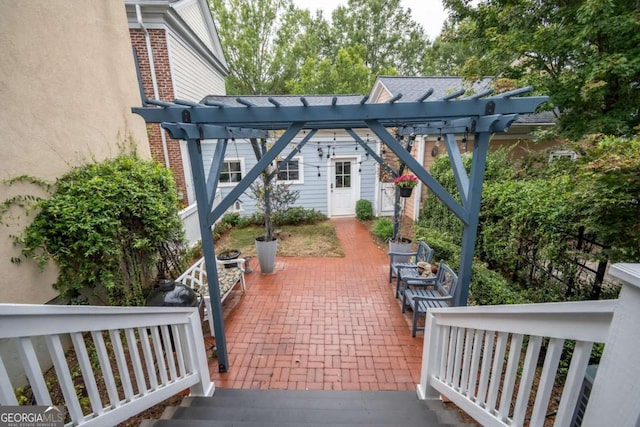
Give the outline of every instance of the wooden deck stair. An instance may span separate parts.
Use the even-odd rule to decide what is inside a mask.
[[[160,420],[145,420],[140,427],[168,427],[223,426],[254,427],[258,426],[277,427],[351,426],[392,427],[406,426],[434,427],[465,426],[454,411],[446,410],[440,401],[419,401],[415,392],[381,391],[318,391],[223,389],[218,388],[212,398],[186,397],[179,407],[167,407]]]

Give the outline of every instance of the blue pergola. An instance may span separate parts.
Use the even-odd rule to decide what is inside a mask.
[[[228,370],[228,359],[215,256],[214,240],[210,229],[216,221],[303,130],[309,131],[285,159],[291,159],[318,129],[344,129],[377,161],[387,168],[383,161],[353,130],[368,128],[432,191],[464,224],[456,305],[466,305],[471,277],[485,167],[490,137],[494,133],[507,131],[520,114],[532,113],[549,98],[542,96],[522,96],[532,91],[531,86],[496,95],[489,90],[466,97],[464,89],[431,101],[432,89],[416,100],[405,102],[400,94],[384,103],[369,103],[367,96],[360,98],[332,96],[309,97],[228,97],[223,101],[206,100],[201,103],[177,100],[171,103],[143,98],[143,107],[133,108],[133,112],[142,116],[147,123],[160,123],[174,139],[187,141],[198,208],[203,252],[205,257],[217,350],[220,373]],[[282,131],[274,144],[256,164],[214,209],[213,203],[219,176],[229,139],[268,138],[271,131]],[[456,180],[461,203],[435,180],[418,160],[412,157],[398,136],[408,136],[410,140],[417,135],[436,134],[443,136]],[[464,168],[456,137],[463,134],[473,134],[473,159],[470,175]],[[219,139],[210,170],[205,174],[201,146],[201,140]]]

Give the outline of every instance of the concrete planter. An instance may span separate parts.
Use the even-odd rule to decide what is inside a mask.
[[[275,268],[275,263],[277,248],[277,239],[275,238],[271,241],[265,241],[264,237],[259,237],[255,239],[256,251],[260,267],[261,272],[264,274],[270,274],[274,272]]]
[[[412,240],[407,238],[402,238],[400,242],[389,241],[389,251],[396,253],[412,253]],[[405,257],[401,256],[394,257],[394,262],[400,262],[404,263],[409,261],[409,256]]]

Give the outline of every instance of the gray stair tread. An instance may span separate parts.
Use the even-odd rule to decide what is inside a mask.
[[[204,425],[203,420],[185,419],[175,419],[170,420],[158,420],[139,426],[142,427],[202,427],[206,426],[215,427],[325,427],[329,425],[333,427],[449,427],[449,425],[437,424],[422,421],[411,423],[370,423],[372,422],[360,423],[337,424],[333,423],[302,423],[298,422],[288,423],[259,421],[255,422],[251,421],[208,420]]]
[[[232,397],[239,396],[258,396],[262,399],[265,395],[274,396],[285,396],[289,397],[302,396],[306,398],[339,399],[341,400],[346,399],[383,399],[387,400],[392,399],[400,401],[412,397],[417,399],[416,391],[355,391],[333,390],[291,390],[271,389],[267,390],[249,389],[216,388],[214,395],[215,397],[222,396],[228,396]]]
[[[263,392],[258,399],[256,394],[237,394],[231,395],[217,392],[212,398],[200,397],[191,397],[185,398],[180,406],[203,407],[234,407],[275,408],[288,409],[295,408],[328,409],[340,410],[347,409],[409,410],[413,408],[418,408],[423,405],[414,392],[409,392],[397,394],[363,395],[344,395],[341,399],[329,394],[307,393],[267,393]]]
[[[419,400],[415,392],[381,391],[253,390],[217,388],[213,397],[186,397],[179,407],[167,407],[160,420],[144,422],[144,427],[201,427],[205,422],[207,426],[220,427],[318,427],[330,425],[336,427],[415,427],[465,427],[456,413],[445,408],[440,400],[424,401]]]
[[[279,408],[245,408],[177,407],[172,415],[172,419],[191,419],[259,422],[266,421],[274,423],[325,424],[387,424],[406,425],[407,423],[432,422],[437,425],[438,419],[435,413],[425,407],[408,410],[355,410],[349,409],[333,410],[329,409],[293,408],[284,410]]]

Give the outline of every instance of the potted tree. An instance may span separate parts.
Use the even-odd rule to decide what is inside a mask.
[[[256,251],[260,267],[262,273],[269,274],[274,272],[275,268],[275,261],[277,249],[277,236],[274,230],[274,219],[278,220],[299,197],[299,191],[290,191],[286,184],[276,182],[277,174],[277,166],[270,165],[260,174],[260,181],[252,185],[250,196],[256,200],[257,206],[263,210],[265,231],[264,235],[260,236],[255,239]],[[251,144],[258,162],[267,151],[266,139],[251,139]]]
[[[256,199],[258,206],[262,208],[264,213],[264,234],[255,238],[256,252],[261,272],[265,274],[270,274],[274,272],[275,268],[275,260],[277,249],[277,237],[274,235],[272,217],[272,188],[271,179],[269,179],[267,170],[261,174],[262,183],[252,185],[252,196]]]

